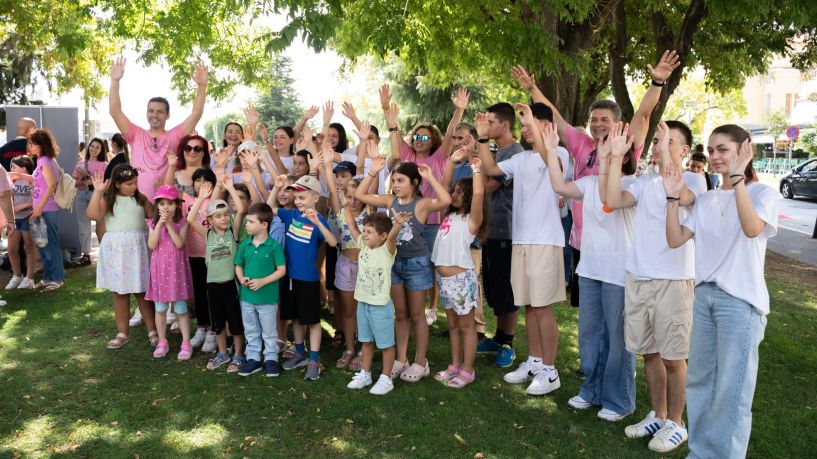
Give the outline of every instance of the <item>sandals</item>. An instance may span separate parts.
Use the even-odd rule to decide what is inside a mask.
[[[336,361],[336,368],[341,369],[347,369],[350,365],[351,362],[355,355],[354,351],[350,350],[345,350],[340,358]]]
[[[159,338],[158,333],[155,329],[154,331],[150,331],[148,334],[148,339],[151,345],[155,347],[159,344]]]
[[[429,364],[427,359],[426,366],[421,366],[415,362],[408,368],[403,371],[400,375],[400,379],[406,382],[419,382],[423,377],[429,376],[430,372]]]
[[[475,370],[469,373],[461,369],[453,378],[448,381],[448,387],[455,388],[459,389],[464,387],[471,383],[475,380]]]
[[[182,361],[188,360],[192,357],[193,350],[192,346],[189,341],[181,343],[180,350],[177,356],[177,360]]]
[[[348,369],[354,371],[358,371],[362,370],[362,352],[358,352],[354,358],[353,358],[348,367]]]
[[[240,369],[246,362],[246,358],[243,356],[235,356],[229,364],[227,368],[227,373],[237,373]]]
[[[44,285],[42,289],[42,293],[49,293],[54,291],[61,287],[63,284],[63,282],[55,281],[49,281],[44,283]]]
[[[435,373],[434,379],[439,382],[446,383],[453,378],[460,372],[460,368],[449,364],[446,370]]]
[[[109,341],[106,345],[107,349],[113,350],[122,348],[126,344],[127,344],[129,340],[128,335],[121,333],[117,333],[115,338]]]
[[[166,338],[165,340],[160,340],[153,353],[153,358],[161,358],[165,357],[169,350],[169,344]]]
[[[401,375],[401,374],[408,366],[408,362],[401,362],[397,360],[395,360],[392,370],[390,374],[391,379],[394,379]]]

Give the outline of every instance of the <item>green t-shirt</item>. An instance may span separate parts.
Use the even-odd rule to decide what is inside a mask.
[[[264,242],[257,246],[253,244],[252,237],[240,243],[235,258],[235,265],[243,267],[245,277],[252,279],[259,279],[270,275],[277,270],[277,266],[285,266],[286,262],[283,249],[279,243],[269,236]],[[277,304],[279,292],[279,282],[275,281],[264,286],[255,292],[242,285],[240,291],[240,299],[245,302],[258,305]]]
[[[240,243],[244,241],[250,237],[246,230],[246,217],[242,218],[242,223],[240,227],[238,241]],[[230,214],[230,226],[232,229],[234,222],[235,218],[235,214]]]
[[[233,261],[237,246],[233,236],[231,228],[219,235],[212,229],[207,232],[205,255],[205,260],[207,267],[207,276],[206,281],[209,283],[220,283],[234,280],[235,276],[234,265]]]
[[[357,244],[360,249],[358,260],[358,273],[354,296],[357,301],[379,306],[385,305],[390,301],[391,270],[396,254],[389,253],[386,243],[374,249],[367,246],[362,240],[362,235],[357,240]]]

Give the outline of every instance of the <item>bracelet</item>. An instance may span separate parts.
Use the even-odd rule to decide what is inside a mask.
[[[675,202],[680,200],[680,197],[673,197],[667,196],[666,199],[669,202]]]
[[[660,83],[658,82],[654,79],[653,78],[651,84],[654,86],[658,87],[662,87],[665,86],[666,82],[666,81]]]
[[[743,174],[735,174],[728,176],[731,178],[740,177],[745,178],[745,175]]]
[[[482,173],[480,169],[473,169],[472,173],[474,174],[472,175],[482,175]]]
[[[477,140],[480,143],[485,144],[489,142],[489,138],[481,138]]]
[[[732,183],[732,187],[737,186],[735,185],[742,183],[740,182],[744,182],[745,178],[746,177],[742,178],[741,178],[736,181]]]
[[[399,127],[392,127],[387,130],[391,133],[398,133],[399,131]]]
[[[371,173],[367,173],[368,176],[373,178],[377,177],[377,174],[373,175]]]

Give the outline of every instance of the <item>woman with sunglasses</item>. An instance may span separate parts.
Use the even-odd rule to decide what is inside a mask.
[[[202,167],[210,168],[210,157],[208,143],[206,139],[198,135],[188,135],[181,139],[176,152],[168,152],[168,158],[169,166],[163,184],[176,186],[181,192],[190,196],[194,196],[193,183],[192,175],[198,169]]]
[[[389,86],[384,84],[380,90],[381,105],[384,111],[392,148],[392,156],[388,166],[389,170],[393,170],[398,159],[403,162],[413,162],[419,165],[428,165],[437,181],[442,181],[453,141],[454,132],[461,121],[469,99],[469,92],[462,87],[452,99],[455,110],[444,137],[435,125],[428,123],[419,123],[412,130],[409,138],[411,145],[401,136],[397,121],[399,112],[398,104],[392,104]],[[433,212],[428,215],[422,236],[426,243],[427,247],[433,247],[441,221],[440,212]],[[431,288],[430,308],[426,315],[429,326],[437,319],[437,303],[436,286]],[[423,181],[421,185],[421,192],[424,197],[437,198],[436,194],[428,181]]]

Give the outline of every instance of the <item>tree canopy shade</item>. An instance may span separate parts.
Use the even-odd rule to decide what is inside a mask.
[[[300,32],[315,49],[331,46],[344,56],[352,58],[369,53],[379,56],[397,55],[409,71],[426,75],[426,83],[444,87],[456,82],[472,87],[492,83],[509,84],[508,69],[516,63],[535,73],[540,88],[570,122],[584,125],[589,105],[609,86],[627,118],[634,113],[626,78],[647,79],[646,64],[655,63],[666,48],[678,50],[683,66],[671,76],[653,119],[660,117],[668,98],[680,82],[685,68],[704,67],[707,87],[723,92],[741,85],[746,76],[765,70],[771,54],[794,55],[796,63],[806,68],[817,61],[817,53],[812,49],[817,14],[806,0],[574,0],[532,1],[424,0],[420,1],[388,0],[373,2],[366,0],[283,0],[274,2],[275,11],[286,12],[291,22],[277,33],[270,35],[269,50],[283,50]],[[788,45],[794,37],[804,37],[808,45],[798,54]]]

